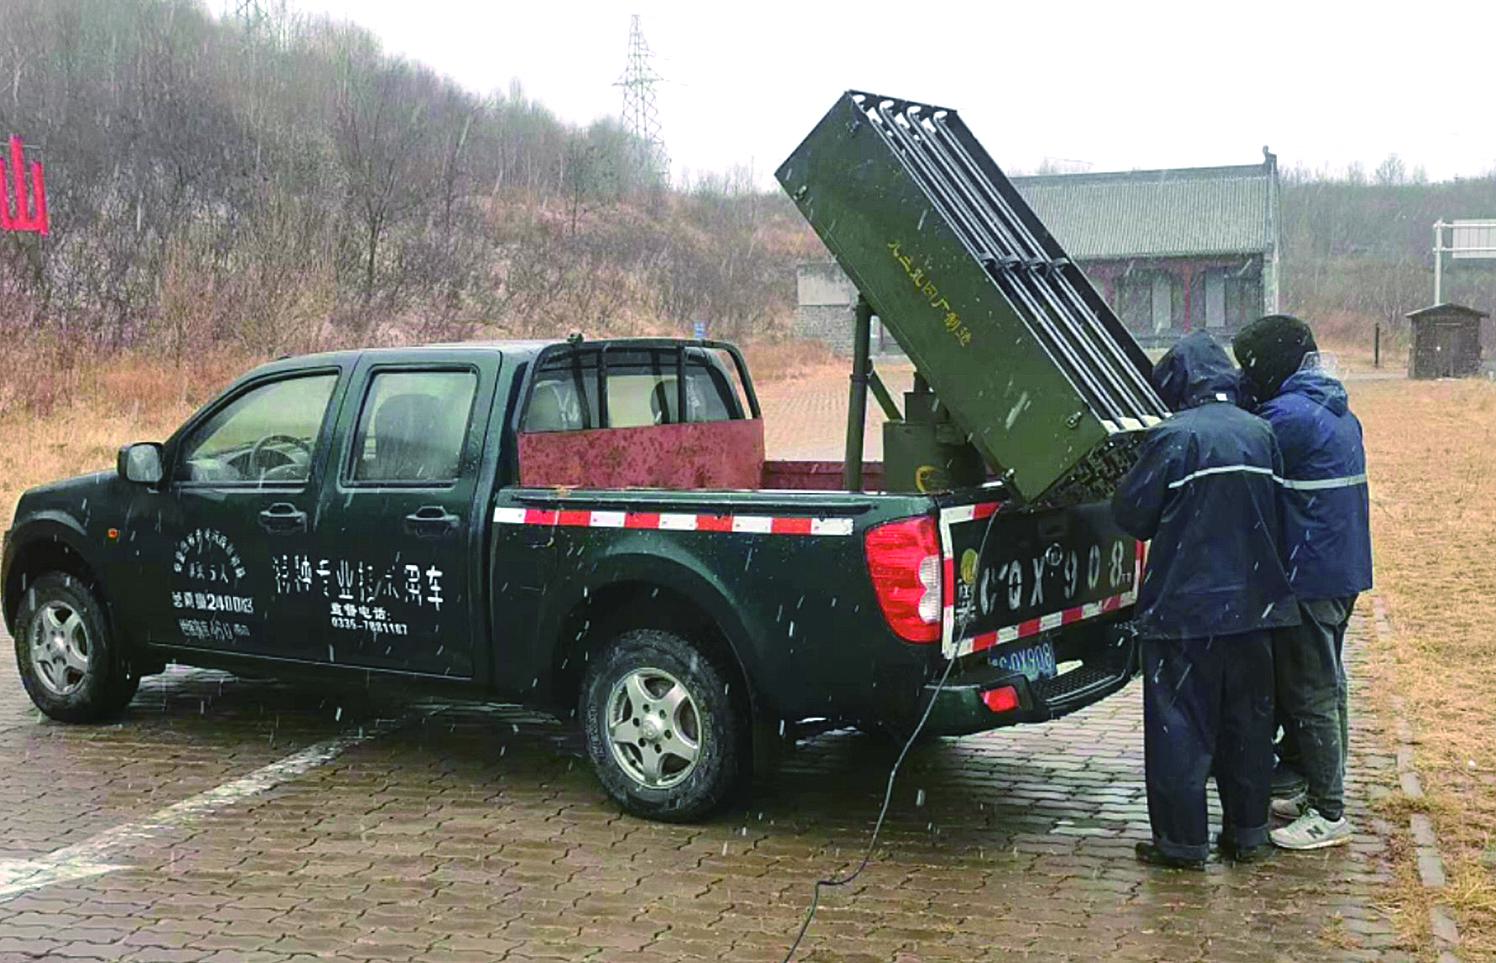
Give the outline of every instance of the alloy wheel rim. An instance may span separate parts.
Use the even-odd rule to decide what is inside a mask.
[[[77,609],[63,601],[52,601],[45,604],[32,619],[30,630],[30,652],[35,675],[47,691],[56,696],[70,696],[82,686],[88,675],[91,646],[86,625]]]
[[[614,759],[629,777],[641,786],[653,789],[666,789],[679,784],[693,772],[701,753],[703,722],[697,703],[689,691],[676,677],[658,668],[646,667],[630,671],[615,683],[608,698],[606,719],[607,735]]]

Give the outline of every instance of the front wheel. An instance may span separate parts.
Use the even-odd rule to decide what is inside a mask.
[[[730,672],[685,638],[661,630],[633,630],[620,635],[591,663],[582,687],[580,710],[589,755],[605,790],[631,814],[652,819],[683,822],[700,818],[724,803],[738,786],[743,772],[747,721],[730,692]]]
[[[104,610],[91,588],[71,575],[51,572],[36,579],[26,591],[16,618],[15,652],[23,685],[34,704],[46,715],[61,722],[82,723],[101,721],[118,714],[132,700],[140,681],[109,635]]]

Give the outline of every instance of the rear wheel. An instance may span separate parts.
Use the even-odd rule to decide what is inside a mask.
[[[140,683],[108,632],[104,610],[90,587],[75,577],[62,573],[49,573],[34,580],[28,588],[17,615],[16,656],[23,685],[34,704],[49,717],[63,722],[82,723],[99,721],[117,715],[132,699]]]
[[[629,813],[652,819],[682,822],[700,818],[724,803],[739,784],[744,769],[747,720],[730,692],[730,671],[682,636],[658,630],[633,630],[618,636],[589,667],[582,689],[580,709],[589,756],[605,788]]]

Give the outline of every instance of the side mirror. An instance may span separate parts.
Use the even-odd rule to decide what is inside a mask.
[[[159,484],[164,478],[162,445],[154,442],[128,444],[122,447],[118,455],[117,468],[119,476],[126,481],[139,484],[152,485]]]

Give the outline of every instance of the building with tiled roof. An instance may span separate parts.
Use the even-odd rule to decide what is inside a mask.
[[[1264,148],[1264,162],[1255,165],[1013,177],[1012,183],[1142,344],[1166,345],[1187,331],[1205,327],[1226,337],[1253,318],[1278,311],[1280,229],[1277,159]],[[812,262],[800,266],[798,333],[850,346],[855,290],[834,264]]]

